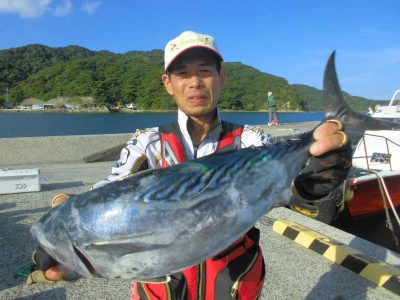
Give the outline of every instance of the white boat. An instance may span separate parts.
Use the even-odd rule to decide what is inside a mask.
[[[353,220],[385,211],[385,206],[391,210],[400,205],[400,131],[396,130],[379,130],[377,131],[366,131],[364,135],[359,141],[354,151],[352,160],[353,170],[346,183],[347,187],[352,193],[352,199],[346,203]],[[374,113],[372,117],[400,123],[400,90],[396,90],[387,106],[376,105]]]
[[[400,206],[400,131],[392,130],[379,130],[377,131],[366,131],[358,143],[353,154],[352,163],[353,166],[343,187],[343,198],[339,198],[332,201],[324,201],[308,204],[291,206],[292,209],[308,216],[326,223],[332,223],[346,205],[353,220],[359,219],[383,212],[387,208],[394,211],[395,207]],[[377,106],[375,113],[371,116],[400,123],[400,105],[395,103],[397,98],[400,103],[400,90],[396,90],[388,106]]]
[[[400,122],[400,102],[398,98],[400,97],[400,90],[396,90],[388,105],[386,106],[377,105],[375,108],[375,112],[372,116],[376,118],[379,118],[389,120],[395,122]],[[397,104],[395,103],[396,101],[397,99]]]
[[[382,130],[378,131],[366,131],[363,137],[359,141],[354,151],[352,161],[353,167],[367,170],[384,171],[400,170],[400,131],[394,130]]]

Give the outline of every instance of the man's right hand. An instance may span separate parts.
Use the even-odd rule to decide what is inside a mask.
[[[34,264],[35,271],[32,272],[28,277],[27,284],[38,283],[42,282],[53,283],[62,280],[67,272],[67,268],[61,265],[45,251],[42,247],[38,246],[36,250],[32,253],[32,260]],[[53,208],[67,201],[71,197],[75,195],[71,194],[57,194],[52,200],[51,207]]]
[[[58,264],[58,262],[48,254],[45,250],[40,246],[39,245],[32,255],[32,260],[39,270],[45,271],[54,266]]]
[[[34,252],[32,256],[32,260],[37,270],[33,272],[29,275],[27,280],[27,284],[40,283],[53,283],[59,281],[63,279],[67,271],[65,267],[61,265],[39,246]]]

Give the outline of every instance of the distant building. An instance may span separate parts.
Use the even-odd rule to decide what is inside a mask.
[[[54,108],[54,104],[34,104],[33,106],[32,104],[32,109],[35,110],[39,110],[52,109]]]
[[[135,104],[134,103],[130,103],[125,106],[129,109],[131,109],[136,110],[137,108]]]
[[[13,107],[13,105],[9,102],[4,102],[2,106],[4,109],[12,109]]]

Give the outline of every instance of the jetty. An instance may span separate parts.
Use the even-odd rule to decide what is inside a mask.
[[[17,274],[20,269],[30,263],[32,253],[37,244],[30,232],[31,225],[50,208],[52,198],[59,193],[78,194],[87,191],[95,183],[108,176],[112,166],[125,142],[129,140],[132,134],[114,134],[108,135],[65,136],[22,138],[0,138],[0,169],[6,170],[31,169],[39,169],[41,180],[41,190],[37,192],[0,194],[0,222],[1,226],[0,253],[0,299],[130,299],[130,281],[81,278],[72,275],[64,281],[50,284],[26,284],[26,277]],[[285,208],[273,209],[261,218],[256,225],[261,231],[261,244],[266,264],[266,278],[260,299],[400,299],[400,254]],[[270,127],[265,125],[260,126],[277,139],[294,135],[314,128],[319,122],[307,122]]]

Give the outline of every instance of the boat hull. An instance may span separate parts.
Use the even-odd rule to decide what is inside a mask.
[[[349,182],[350,188],[353,192],[353,196],[351,200],[347,202],[347,206],[353,219],[357,219],[373,215],[385,211],[385,206],[383,196],[380,188],[378,176],[374,174],[369,174],[350,179]],[[394,206],[399,208],[400,204],[400,171],[381,171],[379,174],[383,180]],[[389,210],[392,210],[390,205],[386,200],[386,204]]]

